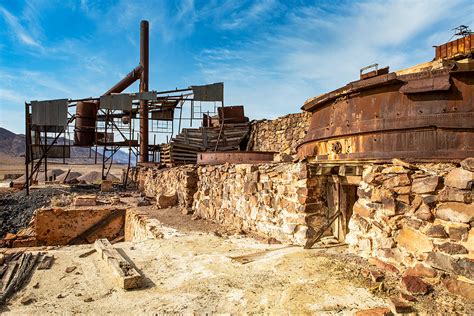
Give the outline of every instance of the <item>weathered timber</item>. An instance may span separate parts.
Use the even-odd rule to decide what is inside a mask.
[[[98,253],[101,257],[109,266],[116,278],[116,281],[119,286],[126,290],[134,289],[140,287],[142,283],[142,276],[136,270],[112,245],[107,239],[100,239],[95,241],[95,248]]]

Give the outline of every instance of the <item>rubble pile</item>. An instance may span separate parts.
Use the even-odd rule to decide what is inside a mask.
[[[252,165],[248,164],[205,166],[198,168],[199,179],[193,205],[194,215],[216,221],[224,225],[229,225],[245,232],[252,232],[276,239],[281,242],[299,245],[304,245],[306,241],[318,228],[326,223],[328,210],[326,206],[324,177],[313,177],[312,167],[305,163],[270,163],[268,164]]]
[[[458,275],[474,282],[474,209],[472,184],[474,180],[474,158],[468,158],[458,166],[454,164],[422,164],[412,165],[395,160],[394,164],[369,166],[364,171],[361,183],[358,188],[358,200],[353,208],[353,214],[349,223],[350,233],[345,238],[352,250],[363,257],[375,257],[388,264],[408,271],[418,277],[434,277],[437,269],[449,274]],[[447,289],[473,299],[473,291],[467,292],[460,289],[469,287],[474,291],[474,285],[455,279],[445,280]],[[420,288],[418,280],[406,279],[407,287]]]
[[[179,167],[163,169],[153,168],[147,168],[140,170],[137,181],[139,185],[139,189],[148,197],[155,199],[158,207],[163,208],[171,207],[177,205],[181,206],[186,211],[190,211],[192,204],[193,196],[196,191],[197,180],[197,167],[193,165],[184,165]]]
[[[303,139],[310,124],[311,116],[310,112],[301,112],[303,113],[291,114],[272,120],[264,120],[253,122],[251,126],[251,132],[249,142],[248,149],[254,151],[271,151],[283,153],[288,155],[292,155],[296,153],[296,147]]]

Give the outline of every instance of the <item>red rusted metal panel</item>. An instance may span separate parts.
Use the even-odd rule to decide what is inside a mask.
[[[205,152],[197,154],[197,163],[203,165],[207,165],[229,163],[242,163],[249,164],[267,162],[272,162],[274,158],[275,152],[265,152],[248,151],[244,152]]]
[[[449,90],[450,86],[451,86],[450,81],[450,75],[443,75],[445,76],[440,76],[414,80],[409,81],[398,90],[402,93],[420,93],[434,91],[444,91]]]
[[[449,42],[435,47],[435,59],[447,59],[460,56],[466,56],[474,51],[473,40],[474,42],[474,35],[471,34],[455,40]]]

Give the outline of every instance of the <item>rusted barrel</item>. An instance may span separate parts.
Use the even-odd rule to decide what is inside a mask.
[[[302,109],[312,113],[312,121],[306,137],[298,147],[299,158],[308,158],[319,161],[388,160],[394,158],[403,158],[415,161],[439,161],[446,160],[455,161],[474,156],[474,63],[471,58],[457,62],[440,61],[429,68],[413,72],[394,72],[359,81],[352,82],[341,88],[309,100],[305,104]]]
[[[74,137],[74,146],[90,146],[94,145],[95,139],[95,131],[97,115],[97,104],[94,102],[77,102],[76,109],[76,115]]]

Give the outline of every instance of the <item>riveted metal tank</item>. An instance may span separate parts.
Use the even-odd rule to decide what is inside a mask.
[[[306,136],[297,149],[299,157],[317,161],[321,161],[388,160],[392,158],[402,158],[414,161],[455,161],[474,156],[474,60],[468,56],[463,58],[454,60],[440,59],[401,71],[384,74],[352,82],[341,88],[306,101],[302,109],[312,113],[312,120]]]
[[[95,132],[97,116],[97,103],[88,101],[81,101],[77,102],[76,109],[76,114],[74,136],[74,146],[85,146],[89,147],[94,145],[95,141]]]

